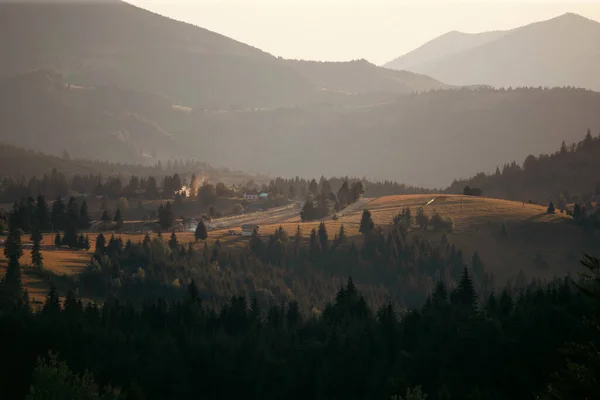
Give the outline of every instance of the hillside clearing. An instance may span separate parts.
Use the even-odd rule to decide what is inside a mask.
[[[331,240],[343,224],[347,236],[352,240],[361,241],[363,236],[358,232],[363,208],[369,209],[376,225],[386,228],[403,208],[410,207],[413,217],[421,206],[428,217],[438,212],[443,218],[451,218],[454,224],[454,231],[446,233],[448,241],[462,251],[467,262],[475,251],[479,252],[486,269],[494,273],[497,286],[503,285],[508,279],[514,278],[522,271],[526,278],[534,277],[548,279],[577,271],[582,252],[594,253],[598,248],[596,234],[587,234],[579,227],[570,223],[570,218],[562,214],[547,214],[545,206],[487,198],[452,195],[398,195],[370,199],[366,198],[340,212],[336,221],[331,218],[324,220]],[[241,224],[254,223],[259,224],[261,234],[265,239],[281,226],[292,237],[299,226],[304,239],[309,238],[312,229],[317,229],[321,221],[301,222],[299,215],[300,207],[286,206],[267,211],[216,220],[213,225],[223,227],[209,231],[207,243],[211,247],[216,240],[231,248],[244,249],[250,238],[239,236]],[[43,299],[51,283],[60,284],[63,276],[75,277],[85,268],[92,255],[97,233],[89,233],[91,251],[58,249],[53,246],[53,235],[45,234],[42,249],[46,272],[34,271],[24,266],[30,265],[30,251],[26,248],[21,262],[24,267],[24,284],[28,289],[32,298]],[[409,235],[421,235],[435,241],[442,240],[443,232],[422,231],[413,225]],[[196,249],[203,249],[204,242],[196,242],[193,232],[181,232],[176,234],[180,243],[193,242]],[[145,235],[140,233],[113,233],[125,242],[141,242]],[[0,257],[0,268],[7,266],[3,253]],[[507,230],[506,236],[500,234],[502,224]],[[167,241],[170,235],[163,233],[163,240]],[[108,241],[112,233],[104,233]]]

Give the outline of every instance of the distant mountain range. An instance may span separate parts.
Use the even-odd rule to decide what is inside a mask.
[[[206,30],[166,18],[115,0],[109,3],[0,4],[0,42],[0,142],[59,155],[65,150],[73,157],[124,163],[153,165],[159,159],[194,158],[218,167],[288,176],[364,176],[375,179],[389,179],[420,186],[444,187],[457,177],[471,176],[479,171],[492,171],[506,160],[521,159],[532,153],[553,151],[563,140],[574,141],[587,127],[596,130],[600,127],[600,93],[571,89],[541,90],[537,89],[493,90],[488,87],[456,88],[422,74],[381,68],[362,60],[334,63],[282,59]],[[510,33],[486,34],[459,45],[464,49],[479,44],[468,52],[497,43]],[[415,58],[428,59],[436,50],[432,45]]]
[[[550,20],[534,23],[511,30],[473,34],[454,32],[447,33],[400,57],[384,65],[387,68],[412,71],[430,76],[448,84],[459,85],[488,84],[498,87],[537,86],[572,86],[600,90],[600,75],[597,71],[600,64],[600,23],[572,13],[568,13]]]
[[[176,103],[195,108],[212,107],[250,107],[289,106],[319,102],[342,103],[357,100],[348,97],[357,93],[343,93],[347,88],[337,88],[339,81],[329,82],[331,75],[311,72],[252,47],[199,27],[173,20],[120,1],[98,2],[78,2],[43,3],[0,3],[0,56],[0,77],[7,77],[42,68],[57,71],[71,84],[84,86],[115,85],[137,90],[157,93],[169,97]],[[333,77],[351,75],[359,84],[353,87],[365,92],[389,91],[393,94],[441,88],[445,85],[430,79],[409,72],[398,73],[365,63],[332,63],[320,65],[333,73]],[[361,75],[361,70],[367,70],[369,75],[365,79]],[[391,86],[382,85],[380,81],[387,81]]]

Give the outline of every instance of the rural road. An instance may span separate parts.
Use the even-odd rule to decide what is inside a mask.
[[[218,230],[235,228],[243,224],[254,224],[258,225],[265,224],[274,224],[284,222],[299,215],[301,211],[303,202],[295,202],[295,203],[261,212],[257,212],[222,218],[215,220],[207,225],[210,230]],[[363,208],[368,203],[375,198],[361,198],[361,199],[337,213],[338,217],[345,216]]]

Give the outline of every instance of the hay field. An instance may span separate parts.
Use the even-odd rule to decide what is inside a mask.
[[[470,260],[474,251],[478,251],[487,269],[494,272],[498,285],[522,271],[526,277],[551,278],[580,270],[579,261],[583,252],[600,254],[600,241],[597,234],[585,234],[581,228],[572,224],[569,217],[560,213],[548,215],[544,206],[488,198],[451,195],[397,195],[362,200],[360,204],[340,214],[338,220],[324,219],[331,240],[342,224],[348,237],[360,242],[362,237],[358,231],[363,208],[369,209],[376,224],[385,228],[404,207],[410,207],[414,217],[417,207],[422,207],[429,217],[435,212],[454,221],[454,231],[447,234],[448,241],[464,252],[466,261]],[[26,266],[30,263],[30,250],[25,249],[21,263],[24,267],[24,283],[32,295],[39,299],[44,297],[51,281],[58,285],[57,279],[64,275],[74,277],[83,270],[91,258],[97,233],[89,233],[92,249],[88,252],[79,250],[57,249],[52,246],[54,236],[45,234],[42,251],[46,270],[51,273],[51,277],[29,272]],[[301,222],[298,213],[282,213],[278,210],[272,215],[267,212],[257,214],[263,221],[251,221],[260,225],[260,232],[265,238],[281,225],[292,237],[299,225],[304,238],[308,238],[312,229],[316,229],[321,221]],[[226,228],[210,231],[207,242],[210,247],[217,239],[228,247],[241,249],[247,245],[249,238],[229,234],[230,229],[240,232],[240,226],[231,225]],[[413,225],[411,235],[418,234],[434,241],[441,241],[442,233],[429,231],[423,232]],[[144,234],[123,234],[113,233],[124,241],[138,242],[143,240]],[[194,242],[193,232],[182,232],[176,234],[181,243]],[[500,227],[504,224],[509,232],[506,238],[500,235]],[[6,261],[0,253],[0,268],[5,267]],[[202,248],[204,242],[196,242],[194,247]],[[542,266],[535,259],[540,256],[544,262]],[[247,223],[243,217],[234,223]],[[112,233],[103,233],[108,241]],[[167,241],[170,235],[164,233],[163,240]],[[436,198],[431,204],[426,205],[432,198]]]
[[[369,209],[376,224],[384,227],[390,224],[395,216],[405,207],[410,207],[414,217],[417,207],[423,207],[425,214],[430,216],[437,212],[443,217],[453,219],[454,231],[447,234],[448,241],[464,252],[467,262],[472,256],[473,252],[478,251],[487,269],[493,271],[498,284],[502,284],[522,271],[527,278],[537,277],[547,279],[575,272],[580,270],[579,260],[583,252],[600,254],[600,241],[597,234],[589,235],[584,233],[581,228],[571,223],[570,217],[559,213],[546,215],[546,206],[490,198],[453,195],[396,195],[366,200],[363,206],[341,216],[336,222],[329,218],[325,220],[331,240],[343,223],[347,235],[356,237],[360,241],[358,230],[363,208]],[[318,227],[320,221],[301,222],[299,216],[273,224],[261,225],[260,231],[264,235],[270,234],[281,225],[292,236],[299,225],[304,237],[309,237],[311,229]],[[411,234],[418,234],[435,241],[441,240],[442,233],[429,231],[423,232],[413,226]],[[508,237],[502,237],[499,232],[503,223],[508,228]],[[536,260],[538,252],[544,262],[543,267]],[[217,231],[211,234],[217,235],[226,233]],[[431,204],[425,205],[434,198]]]

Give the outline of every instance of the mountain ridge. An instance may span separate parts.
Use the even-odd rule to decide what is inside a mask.
[[[8,77],[43,68],[60,72],[70,84],[82,86],[114,85],[139,91],[147,91],[170,97],[175,103],[194,108],[229,108],[291,106],[322,102],[341,103],[354,100],[341,93],[322,92],[313,81],[284,60],[259,49],[198,26],[172,19],[120,1],[106,3],[90,2],[68,3],[0,3],[0,52],[7,61],[0,64],[0,77]],[[443,87],[442,83],[433,85],[428,83],[427,88],[431,86]],[[418,87],[418,83],[411,86],[409,92]],[[416,76],[415,80],[426,82],[423,78]],[[382,69],[379,74],[390,74]],[[378,91],[367,88],[368,93]]]
[[[595,67],[600,61],[600,52],[595,44],[600,40],[600,22],[572,13],[567,13],[548,20],[536,22],[503,32],[496,37],[479,45],[462,50],[453,50],[436,58],[412,65],[410,70],[428,75],[449,84],[458,85],[486,84],[498,87],[535,86],[545,86],[549,87],[572,86],[600,90],[600,79],[595,72]],[[411,58],[411,52],[385,65],[402,66],[402,61]],[[438,44],[443,36],[428,42],[429,47]]]

